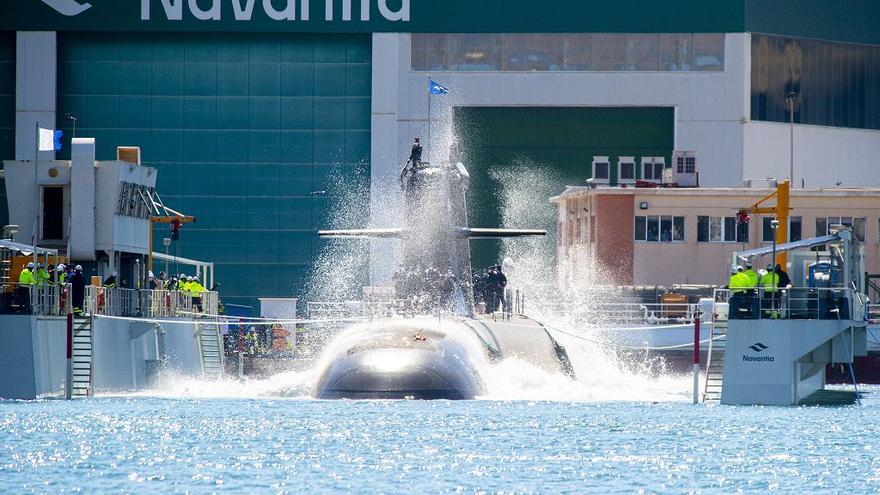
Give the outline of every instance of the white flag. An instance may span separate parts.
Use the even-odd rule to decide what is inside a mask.
[[[48,129],[39,128],[39,151],[54,151],[55,147],[54,130]]]

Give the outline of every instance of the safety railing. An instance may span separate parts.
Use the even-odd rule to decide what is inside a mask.
[[[870,319],[870,312],[856,292],[846,288],[812,288],[790,287],[776,291],[768,291],[761,288],[742,290],[719,289],[715,291],[716,301],[727,301],[729,305],[729,319],[788,319],[803,320]]]
[[[84,300],[78,314],[93,314],[109,316],[134,317],[157,317],[190,316],[201,313],[211,315],[218,315],[219,295],[215,292],[204,292],[196,297],[189,293],[175,290],[143,290],[86,286],[84,292]],[[71,285],[24,285],[7,283],[0,285],[0,314],[29,314],[41,316],[62,316],[75,311]]]
[[[869,325],[876,326],[880,326],[880,304],[868,304],[866,308],[866,313],[868,320]]]
[[[0,286],[0,314],[32,314],[40,316],[54,316],[66,314],[67,306],[69,302],[69,286],[59,285],[43,285],[29,284],[23,285],[15,283],[5,283]]]
[[[86,290],[84,313],[108,316],[133,317],[166,317],[191,316],[201,313],[213,315],[217,314],[219,303],[219,295],[215,292],[204,292],[197,296],[187,292],[174,290],[142,290],[119,288],[108,288],[89,286]]]

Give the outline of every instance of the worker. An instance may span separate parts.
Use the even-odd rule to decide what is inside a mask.
[[[82,316],[85,296],[85,278],[82,272],[83,270],[81,265],[76,265],[74,272],[70,277],[71,291],[71,300],[73,307],[74,314],[78,316]]]
[[[50,278],[49,274],[45,268],[43,267],[42,263],[38,263],[36,272],[35,277],[35,281],[36,285],[41,286],[48,285]]]
[[[34,268],[34,262],[29,262],[22,270],[19,276],[19,285],[26,286],[30,286],[35,284],[35,280],[33,272]]]
[[[31,304],[30,289],[35,284],[34,271],[34,262],[29,262],[21,271],[19,275],[19,285],[16,291],[19,306],[22,308],[25,313],[31,313]]]
[[[187,276],[182,273],[178,275],[178,280],[176,288],[176,290],[183,291],[185,290],[185,285],[187,281]]]
[[[760,278],[757,272],[754,271],[752,262],[747,262],[746,267],[744,273],[749,280],[749,284],[748,288],[753,289],[757,288],[760,282]]]
[[[148,286],[149,290],[155,290],[158,288],[157,281],[152,271],[148,271]]]
[[[779,274],[776,273],[772,264],[768,264],[766,268],[767,270],[767,274],[763,276],[761,282],[764,292],[764,300],[763,304],[765,313],[774,318],[778,317],[776,310],[779,306],[778,301],[779,279]]]
[[[56,270],[56,276],[57,284],[62,286],[66,284],[67,280],[67,265],[63,264],[59,264]]]
[[[193,280],[193,276],[186,276],[184,280],[184,282],[182,286],[182,291],[186,293],[191,293],[191,288]]]
[[[788,274],[782,268],[780,264],[776,264],[775,269],[775,273],[779,276],[778,283],[778,288],[788,288],[792,287],[792,282]]]
[[[748,289],[750,282],[748,276],[744,273],[744,269],[741,265],[731,272],[728,288],[730,289],[732,295],[741,295]]]
[[[117,287],[116,276],[117,278],[117,273],[118,272],[114,271],[111,276],[110,276],[104,280],[102,285],[106,288],[111,289],[115,288]]]
[[[206,292],[206,288],[200,284],[199,276],[195,276],[190,284],[189,288],[189,292],[192,298],[193,306],[197,311],[202,312],[202,293]]]

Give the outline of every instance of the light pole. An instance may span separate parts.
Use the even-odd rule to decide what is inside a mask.
[[[71,113],[66,113],[64,117],[67,119],[72,121],[72,139],[76,137],[76,126],[78,119],[76,116]]]
[[[772,267],[769,273],[770,277],[772,291],[771,294],[771,318],[776,314],[776,300],[778,288],[778,279],[775,273],[775,268],[777,263],[776,259],[777,241],[776,233],[779,226],[779,221],[775,217],[771,222],[771,228],[773,232],[772,259]]]
[[[789,180],[793,186],[795,180],[794,175],[794,104],[798,94],[793,90],[789,90],[786,94],[786,101],[789,105],[790,121],[790,171]]]
[[[163,244],[165,248],[165,257],[166,255],[165,264],[165,270],[166,277],[170,278],[169,271],[169,266],[168,255],[169,247],[171,243],[171,239],[166,237],[167,238],[163,238]]]

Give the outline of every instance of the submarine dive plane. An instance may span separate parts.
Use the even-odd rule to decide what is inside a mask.
[[[406,298],[412,305],[412,316],[384,316],[348,326],[333,340],[324,356],[324,367],[313,390],[313,396],[326,399],[469,399],[486,394],[485,373],[491,373],[491,364],[510,357],[516,357],[548,372],[575,376],[567,354],[538,321],[519,316],[498,320],[475,312],[469,243],[471,239],[497,238],[546,235],[546,231],[491,228],[472,228],[468,226],[466,196],[470,175],[463,164],[452,160],[437,166],[421,160],[422,148],[416,138],[410,157],[399,176],[404,196],[403,226],[399,228],[320,231],[322,238],[391,238],[400,240],[400,264],[395,276],[398,297]]]

